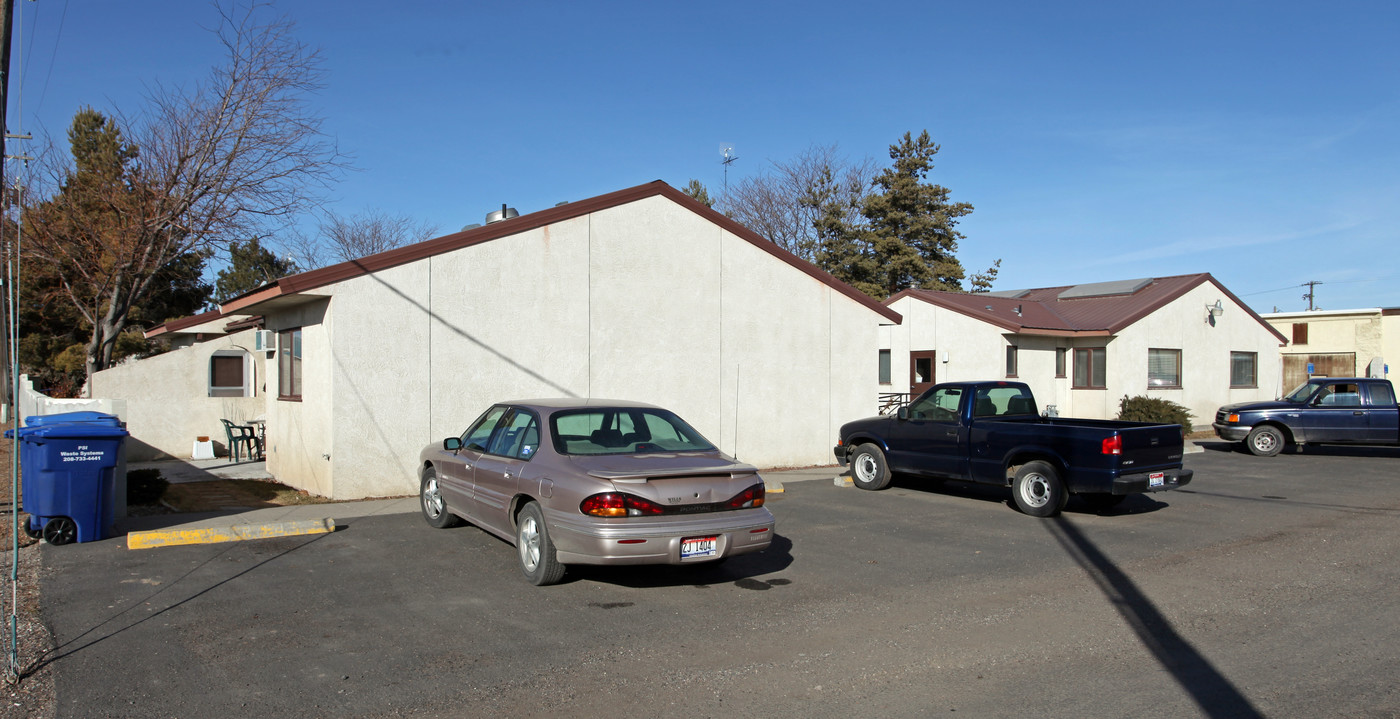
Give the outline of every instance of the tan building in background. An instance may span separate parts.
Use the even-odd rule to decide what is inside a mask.
[[[1400,361],[1400,308],[1367,308],[1351,310],[1313,311],[1266,314],[1262,317],[1290,341],[1282,351],[1283,388],[1285,392],[1307,380],[1309,376],[1349,376],[1388,377],[1388,364]]]

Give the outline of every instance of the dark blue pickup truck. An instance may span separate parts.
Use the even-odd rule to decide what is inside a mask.
[[[1377,378],[1336,378],[1314,377],[1279,400],[1234,404],[1220,407],[1212,426],[1219,438],[1242,442],[1251,453],[1261,456],[1275,456],[1287,445],[1323,444],[1400,445],[1400,409],[1397,405],[1395,392],[1389,380]]]
[[[874,491],[887,486],[893,473],[1010,486],[1016,504],[1024,513],[1039,517],[1054,516],[1064,507],[1070,494],[1078,494],[1097,510],[1115,506],[1130,494],[1175,489],[1191,482],[1193,471],[1182,468],[1184,440],[1181,426],[1135,422],[1040,417],[1030,388],[1019,382],[991,381],[937,384],[892,416],[873,417],[843,424],[835,453],[842,465],[851,464],[854,485]]]

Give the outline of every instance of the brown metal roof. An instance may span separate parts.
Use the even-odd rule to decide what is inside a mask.
[[[188,328],[213,322],[226,316],[218,310],[211,310],[200,314],[165,322],[144,332],[143,336],[148,339],[167,334],[178,333]],[[231,318],[222,328],[224,333],[231,334],[252,327],[260,327],[263,323],[263,318],[258,315]]]
[[[1287,339],[1208,273],[1195,274],[1089,285],[1064,286],[998,293],[994,295],[912,289],[903,291],[886,300],[890,304],[902,297],[909,296],[958,312],[1019,334],[1060,336],[1104,336],[1116,334],[1199,285],[1210,282],[1282,342]]]
[[[264,313],[281,305],[296,302],[293,295],[356,277],[527,231],[654,196],[663,196],[690,210],[895,323],[902,321],[900,315],[885,305],[844,283],[814,265],[799,258],[729,218],[658,180],[650,183],[520,216],[354,260],[282,278],[223,303],[219,309],[225,314]]]

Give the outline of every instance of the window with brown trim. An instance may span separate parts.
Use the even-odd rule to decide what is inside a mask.
[[[1158,349],[1154,348],[1148,350],[1148,387],[1156,389],[1179,389],[1182,385],[1181,349]]]
[[[1066,377],[1067,359],[1068,348],[1061,347],[1057,347],[1055,351],[1055,377],[1062,378]]]
[[[1014,378],[1018,376],[1018,347],[1015,345],[1008,345],[1006,348],[1006,377],[1010,378]]]
[[[1094,347],[1092,348],[1074,348],[1074,371],[1072,383],[1072,388],[1079,389],[1106,389],[1105,379],[1106,373],[1106,347]]]
[[[280,400],[300,400],[302,396],[302,328],[279,331],[278,340],[278,380]]]
[[[1308,323],[1292,323],[1292,345],[1306,345],[1308,342]]]
[[[246,354],[240,351],[218,350],[210,358],[208,397],[237,397],[250,396],[246,379]]]
[[[1230,352],[1231,368],[1231,388],[1252,388],[1257,387],[1257,353],[1251,352]]]

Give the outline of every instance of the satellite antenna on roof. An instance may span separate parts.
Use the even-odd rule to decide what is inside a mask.
[[[734,152],[733,144],[725,143],[721,143],[720,148],[720,152],[723,157],[721,162],[724,167],[724,189],[727,195],[727,173],[729,166],[739,158]]]

